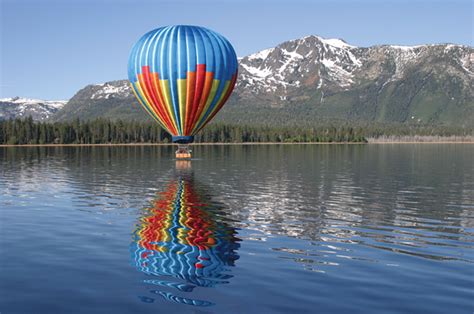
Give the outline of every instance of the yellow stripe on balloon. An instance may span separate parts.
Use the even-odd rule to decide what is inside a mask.
[[[195,125],[193,127],[193,132],[192,130],[191,134],[194,134],[195,131],[197,126],[199,125],[205,114],[209,108],[214,98],[216,93],[219,86],[220,80],[216,79],[214,79],[212,85],[211,90],[208,97],[204,108],[200,115],[198,120],[197,120]]]
[[[149,102],[145,93],[141,86],[140,82],[138,80],[135,84],[139,94],[140,94],[141,98],[144,102],[148,111],[152,112],[159,121],[161,122],[161,120],[159,118],[159,117],[153,109],[153,108]]]
[[[209,118],[214,112],[214,111],[218,110],[218,109],[221,104],[221,103],[226,95],[230,85],[231,80],[229,80],[225,82],[223,90],[216,104],[208,116]]]
[[[168,129],[164,127],[163,124],[153,111],[149,109],[148,108],[147,104],[146,104],[142,101],[143,97],[141,94],[140,89],[138,81],[136,84],[138,91],[139,89],[140,97],[137,93],[137,92],[133,86],[132,82],[131,84],[131,88],[136,98],[139,102],[142,107],[151,115],[153,119],[157,122],[166,130]]]
[[[163,98],[163,97],[159,84],[158,74],[156,73],[152,73],[152,75],[153,85],[158,97],[159,103],[159,105],[163,107],[164,114],[169,121],[173,120],[172,119],[172,117],[169,113],[167,109],[167,107]],[[171,125],[172,127],[174,126],[172,125]]]
[[[177,123],[176,125],[177,118],[173,109],[169,85],[169,81],[167,80],[160,80],[160,84],[164,99],[166,106],[166,108],[170,114],[171,120],[176,130],[179,132],[179,129]]]
[[[179,106],[180,118],[181,131],[182,135],[184,135],[185,125],[184,120],[185,122],[185,116],[187,89],[187,80],[185,79],[178,79],[177,81],[178,95]]]
[[[169,129],[167,122],[166,124],[166,119],[162,112],[160,112],[157,108],[158,105],[159,107],[159,103],[155,104],[155,100],[152,96],[151,94],[152,92],[148,90],[146,83],[144,80],[144,77],[140,74],[138,74],[138,86],[142,95],[148,106],[148,107],[156,116],[162,123],[160,124],[167,127],[163,128],[169,132],[167,133],[171,133],[172,129]]]

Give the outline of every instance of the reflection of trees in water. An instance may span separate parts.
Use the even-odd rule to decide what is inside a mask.
[[[405,146],[338,146],[294,148],[266,147],[259,158],[255,158],[255,164],[247,163],[255,169],[266,169],[245,176],[248,185],[239,185],[239,193],[245,196],[234,219],[245,222],[244,227],[258,230],[262,234],[253,234],[249,238],[260,239],[273,235],[283,235],[310,240],[316,247],[310,252],[287,247],[275,249],[295,255],[295,261],[324,262],[328,254],[338,255],[344,258],[364,258],[356,253],[361,244],[377,251],[383,250],[437,260],[464,260],[459,250],[466,238],[473,242],[473,233],[465,228],[473,218],[466,215],[464,208],[473,208],[474,191],[472,167],[466,152],[456,155],[443,153],[449,147]]]
[[[116,212],[123,208],[126,212],[131,207],[137,207],[141,205],[144,197],[151,197],[156,190],[155,186],[166,178],[160,174],[162,169],[170,169],[168,168],[156,169],[157,162],[163,165],[169,164],[173,165],[170,157],[174,152],[173,147],[142,146],[80,147],[18,147],[0,148],[0,169],[14,176],[19,189],[33,189],[37,187],[46,191],[57,193],[66,192],[76,208],[86,211],[97,212],[103,210],[108,210]]]
[[[182,292],[191,292],[196,286],[203,287],[212,287],[219,284],[227,283],[232,276],[229,272],[229,268],[238,258],[236,251],[239,247],[238,240],[235,236],[236,232],[226,221],[222,205],[211,202],[210,198],[200,186],[196,186],[191,176],[181,175],[172,180],[153,202],[151,207],[144,209],[142,217],[134,233],[134,241],[131,248],[135,266],[143,273],[159,277],[159,279],[144,280],[147,284],[176,289]],[[151,290],[151,293],[157,294],[170,301],[199,306],[205,306],[213,304],[206,301],[177,296],[165,291]],[[148,302],[154,301],[153,297],[141,297],[141,301]],[[181,281],[177,282],[165,280],[166,276],[173,277]]]

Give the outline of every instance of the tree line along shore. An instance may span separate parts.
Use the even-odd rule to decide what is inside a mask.
[[[474,142],[474,130],[456,127],[422,126],[375,124],[351,124],[347,122],[335,123],[318,123],[313,127],[305,127],[241,125],[214,123],[207,126],[195,136],[195,143],[342,143],[418,142]],[[152,122],[144,122],[113,120],[100,118],[88,121],[75,120],[68,122],[35,122],[31,118],[0,121],[0,145],[4,145],[99,144],[134,144],[171,143],[171,136],[157,124]]]

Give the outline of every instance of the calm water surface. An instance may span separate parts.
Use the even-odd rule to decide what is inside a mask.
[[[172,147],[110,147],[0,148],[0,313],[287,313],[402,313],[473,313],[474,307],[474,145],[329,145],[209,146],[195,147],[191,165],[175,163]]]

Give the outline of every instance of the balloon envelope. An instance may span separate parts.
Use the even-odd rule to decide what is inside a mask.
[[[173,141],[184,143],[192,142],[193,136],[209,122],[222,107],[230,95],[236,82],[238,65],[235,52],[229,41],[219,34],[203,27],[178,25],[159,28],[145,34],[133,47],[129,58],[128,69],[128,74],[132,89],[143,108],[165,129],[173,136]]]

